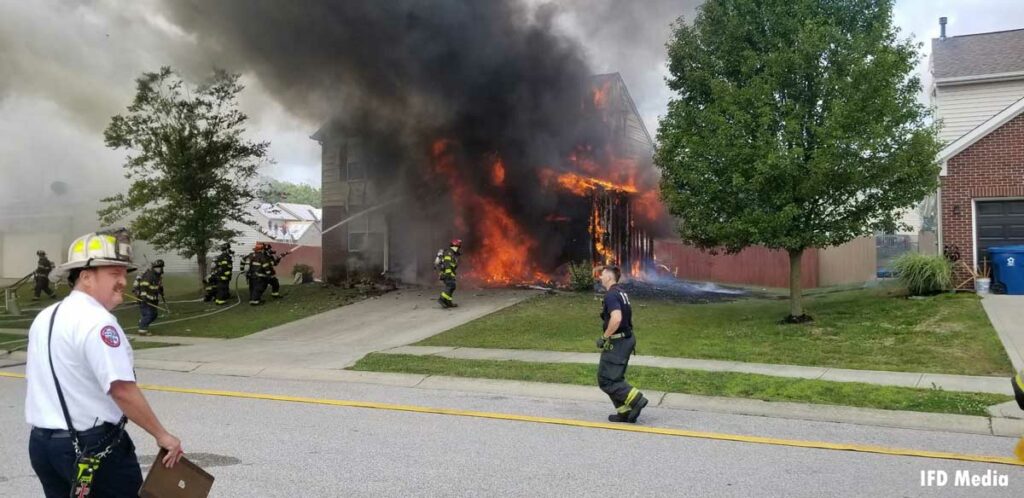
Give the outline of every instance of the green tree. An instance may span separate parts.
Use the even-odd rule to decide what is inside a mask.
[[[656,161],[663,173],[661,191],[684,240],[703,248],[720,248],[733,253],[753,244],[787,251],[790,259],[790,320],[803,321],[799,263],[806,248],[835,246],[878,230],[891,231],[898,228],[900,215],[937,188],[939,144],[935,128],[927,123],[931,112],[917,101],[921,82],[913,74],[920,45],[899,38],[899,30],[892,25],[892,0],[707,0],[690,26],[678,19],[668,47],[670,76],[666,83],[676,93],[659,125]]]
[[[252,224],[248,216],[248,206],[255,197],[257,169],[266,158],[269,143],[248,141],[242,137],[247,116],[238,109],[236,100],[243,87],[239,82],[239,75],[218,70],[204,83],[190,87],[168,66],[158,72],[144,73],[137,81],[136,95],[126,114],[113,116],[104,134],[106,145],[114,149],[125,149],[129,151],[124,168],[131,183],[127,192],[103,199],[107,205],[99,212],[102,222],[109,224],[131,217],[131,227],[138,238],[149,241],[160,251],[173,250],[185,258],[196,257],[202,277],[207,274],[207,253],[216,241],[225,241],[242,234],[237,230],[228,228],[228,221]]]
[[[321,207],[321,193],[320,189],[304,183],[294,183],[267,178],[261,194],[261,199],[265,202],[273,204],[280,202],[303,204],[307,204],[317,208]]]

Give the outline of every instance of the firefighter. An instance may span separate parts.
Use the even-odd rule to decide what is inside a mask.
[[[165,264],[163,260],[158,259],[153,262],[148,270],[136,278],[133,288],[133,292],[139,300],[140,318],[138,329],[139,334],[145,336],[151,335],[148,328],[158,317],[157,307],[164,294],[162,279]]]
[[[603,334],[597,339],[596,344],[601,353],[597,376],[600,389],[608,395],[616,409],[616,413],[608,416],[608,421],[635,423],[642,410],[649,403],[646,397],[624,379],[630,356],[634,352],[636,341],[633,334],[632,311],[628,296],[618,285],[622,271],[616,266],[606,266],[601,271],[600,282],[606,290],[601,317],[603,324]]]
[[[214,261],[214,266],[212,274],[216,297],[214,301],[216,305],[224,305],[230,298],[230,283],[233,272],[233,260],[232,256],[234,253],[231,249],[229,243],[223,243],[220,247],[221,252]]]
[[[435,266],[439,273],[439,278],[444,284],[444,289],[441,293],[438,301],[443,308],[451,308],[459,306],[453,300],[454,292],[456,288],[456,275],[461,247],[462,243],[461,239],[453,239],[450,244],[449,248],[439,251],[435,259]]]
[[[252,275],[250,281],[250,299],[249,304],[254,306],[262,304],[262,296],[268,285],[272,276],[271,272],[273,268],[273,261],[266,251],[266,244],[261,242],[257,242],[248,262],[249,271]]]
[[[205,295],[204,295],[203,302],[209,302],[213,301],[217,293],[217,285],[218,277],[216,273],[216,266],[210,269],[208,275],[203,279]]]
[[[271,296],[275,298],[281,298],[279,279],[276,276],[276,267],[284,257],[288,255],[291,251],[278,255],[270,244],[264,244],[264,253],[271,264],[268,273],[267,284],[271,290]]]
[[[40,300],[40,293],[45,293],[51,298],[56,298],[55,293],[50,287],[49,275],[54,267],[53,263],[46,257],[46,252],[39,249],[36,253],[39,258],[36,269],[34,273],[34,278],[35,284],[33,301]]]
[[[253,285],[254,268],[252,264],[256,256],[256,250],[247,254],[240,259],[239,271],[245,276],[247,288],[252,289]]]

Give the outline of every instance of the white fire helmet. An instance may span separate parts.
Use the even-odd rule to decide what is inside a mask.
[[[69,247],[67,261],[58,267],[62,275],[66,276],[70,270],[106,266],[120,266],[127,267],[128,271],[133,271],[137,268],[132,264],[132,255],[131,236],[126,228],[105,230],[87,234],[76,239]]]

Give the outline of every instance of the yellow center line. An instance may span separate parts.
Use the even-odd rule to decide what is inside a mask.
[[[580,420],[454,409],[347,400],[339,400],[282,395],[176,387],[144,384],[140,384],[140,388],[151,391],[273,401],[431,414],[513,421],[660,435],[817,449],[951,460],[1008,465],[1024,467],[1024,461],[1013,457],[977,455],[888,447],[871,445],[788,439],[641,426],[636,425],[585,421]],[[23,374],[0,371],[0,377],[24,378]]]

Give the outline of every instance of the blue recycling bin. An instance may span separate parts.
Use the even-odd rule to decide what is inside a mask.
[[[1024,245],[1007,246],[989,247],[988,252],[993,271],[992,279],[994,283],[998,282],[1006,294],[1024,295]]]

